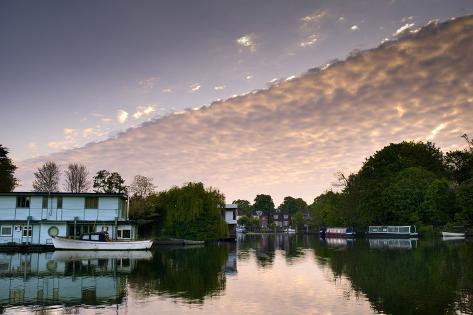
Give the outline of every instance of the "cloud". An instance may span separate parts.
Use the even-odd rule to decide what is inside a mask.
[[[236,39],[236,43],[242,48],[251,52],[255,52],[256,50],[256,38],[255,34],[251,33],[252,34],[246,34]]]
[[[393,33],[393,36],[398,36],[400,35],[411,28],[416,24],[414,23],[406,23],[406,24],[402,26],[395,31],[395,33]]]
[[[306,28],[309,27],[313,27],[314,25],[318,27],[320,23],[323,19],[329,15],[327,10],[317,10],[311,14],[303,17],[300,20],[302,24],[302,27]]]
[[[143,116],[147,116],[154,112],[155,112],[155,105],[149,105],[145,106],[138,106],[136,112],[132,114],[134,118],[137,119],[141,118]]]
[[[313,34],[314,35],[310,35],[303,40],[303,41],[299,43],[299,46],[303,48],[311,46],[315,44],[317,40],[318,40],[317,35]]]
[[[95,126],[97,127],[89,127],[82,130],[82,137],[86,139],[97,137],[101,137],[107,135],[108,133],[107,131],[103,130],[102,129],[100,126]]]
[[[152,90],[155,86],[156,83],[158,79],[157,77],[149,77],[149,78],[142,80],[138,81],[138,85],[145,90]]]
[[[249,74],[245,76],[246,81],[247,80],[251,80],[253,77],[253,76]]]
[[[159,186],[163,189],[190,181],[202,181],[207,185],[220,188],[229,201],[239,198],[251,200],[259,193],[269,193],[279,202],[286,196],[302,197],[310,203],[316,195],[331,187],[336,170],[356,171],[366,158],[389,143],[417,139],[425,141],[432,139],[443,149],[463,146],[463,140],[459,137],[464,133],[473,134],[473,84],[473,57],[473,17],[464,17],[446,23],[432,24],[419,31],[351,56],[344,61],[332,62],[329,67],[311,69],[306,73],[287,82],[283,81],[266,89],[212,103],[197,110],[183,112],[149,121],[107,140],[45,157],[18,162],[18,177],[25,183],[30,183],[34,166],[48,159],[65,165],[69,161],[81,161],[93,172],[102,169],[117,170],[129,181],[138,173],[159,179]]]
[[[349,28],[353,31],[359,30],[359,27],[356,25],[354,25]]]
[[[166,88],[162,90],[162,93],[171,93],[172,91],[172,89],[170,88]]]
[[[127,114],[129,113],[123,110],[118,110],[117,113],[117,120],[120,124],[124,123],[127,119],[129,114]]]
[[[227,87],[224,85],[218,85],[220,86],[216,86],[215,85],[214,90],[219,91],[223,90]]]
[[[191,84],[189,88],[190,90],[190,92],[198,92],[196,91],[200,90],[201,86],[199,83],[193,83],[195,84]]]

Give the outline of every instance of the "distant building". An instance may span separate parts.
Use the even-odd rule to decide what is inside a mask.
[[[9,192],[0,194],[0,244],[10,243],[27,244],[52,244],[52,236],[58,236],[77,237],[84,233],[104,231],[108,232],[111,239],[121,239],[130,240],[137,239],[137,227],[127,219],[128,215],[127,200],[126,196],[122,194],[86,193],[68,193],[58,192],[54,193],[32,192]]]
[[[273,215],[274,225],[275,223],[276,227],[285,228],[290,226],[291,224],[291,215],[287,213],[282,213],[278,212]]]
[[[237,214],[238,204],[227,204],[226,203],[225,208],[224,218],[228,226],[229,235],[231,238],[235,238],[236,236]]]

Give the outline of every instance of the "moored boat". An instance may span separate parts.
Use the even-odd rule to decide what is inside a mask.
[[[292,234],[296,233],[296,230],[292,228],[286,228],[284,231],[285,233]]]
[[[447,232],[443,231],[442,234],[443,237],[465,237],[466,235],[466,233],[462,232]]]
[[[340,237],[353,237],[357,234],[354,231],[353,227],[324,227],[319,230],[319,232],[321,237],[331,236]]]
[[[98,233],[82,234],[78,240],[61,237],[57,237],[57,236],[53,238],[53,244],[56,249],[83,250],[143,250],[150,249],[152,245],[152,241],[150,240],[139,241],[113,240],[108,240],[107,234],[102,232],[98,232]]]
[[[369,237],[381,237],[386,238],[384,237],[394,238],[415,237],[419,235],[416,231],[416,227],[413,225],[411,226],[369,226],[368,233],[367,233]]]

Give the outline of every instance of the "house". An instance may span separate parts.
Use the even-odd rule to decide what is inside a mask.
[[[111,239],[121,239],[132,240],[137,239],[137,228],[128,218],[127,195],[119,194],[89,193],[78,193],[56,192],[52,193],[42,192],[8,192],[0,194],[0,244],[13,243],[22,244],[45,245],[52,244],[52,236],[58,236],[77,237],[84,233],[107,231]]]
[[[225,207],[224,218],[228,226],[229,234],[230,238],[235,238],[236,236],[237,215],[238,204],[226,204]]]
[[[280,211],[276,212],[278,213],[273,214],[273,221],[276,226],[276,227],[285,228],[289,227],[291,224],[291,215],[287,213],[280,213]]]

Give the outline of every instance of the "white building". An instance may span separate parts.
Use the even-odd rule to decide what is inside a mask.
[[[238,206],[237,204],[236,204],[226,204],[225,207],[225,212],[224,217],[229,229],[229,236],[233,238],[236,237],[237,214]]]
[[[128,212],[126,195],[120,194],[84,193],[64,193],[60,192],[54,193],[30,192],[9,192],[0,194],[0,244],[12,243],[23,244],[52,244],[52,236],[63,236],[76,237],[84,233],[107,231],[111,239],[137,239],[137,227],[128,220]]]

